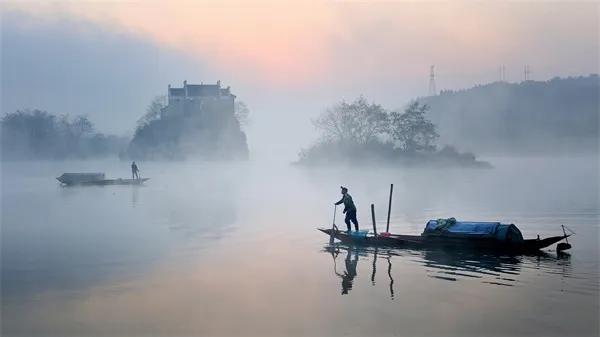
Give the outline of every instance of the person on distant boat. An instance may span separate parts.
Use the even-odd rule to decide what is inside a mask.
[[[346,223],[348,232],[352,231],[351,230],[351,222],[354,223],[356,231],[360,230],[357,218],[357,210],[352,198],[348,193],[348,188],[341,186],[342,199],[335,203],[335,205],[344,204],[345,222]]]
[[[134,160],[131,165],[132,175],[132,179],[139,179],[139,170]]]

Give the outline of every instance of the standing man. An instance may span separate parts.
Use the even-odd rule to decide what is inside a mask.
[[[139,170],[134,160],[131,165],[132,175],[132,179],[139,179],[139,173],[138,175]]]
[[[348,193],[348,188],[341,186],[342,199],[335,203],[335,205],[344,204],[345,222],[346,223],[348,232],[352,231],[351,230],[351,222],[354,223],[356,231],[359,231],[358,223],[356,215],[357,215],[357,211],[351,196]]]

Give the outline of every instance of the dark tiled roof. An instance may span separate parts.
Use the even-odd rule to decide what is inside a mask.
[[[188,95],[189,96],[217,96],[219,92],[219,86],[215,85],[187,85]]]
[[[219,84],[215,85],[199,84],[201,85],[186,85],[187,89],[187,97],[203,97],[218,96],[219,94],[222,96],[233,96],[230,91],[230,88],[221,88]],[[182,97],[185,96],[185,87],[183,88],[169,88],[169,92],[170,96],[178,96]]]
[[[170,88],[169,91],[170,96],[184,96],[185,93],[183,88]]]

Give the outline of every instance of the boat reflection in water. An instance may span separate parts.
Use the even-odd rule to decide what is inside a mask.
[[[473,250],[452,250],[438,249],[416,250],[390,248],[355,246],[339,244],[324,247],[323,252],[329,253],[333,259],[334,274],[341,279],[341,294],[346,295],[351,291],[358,276],[357,270],[359,259],[365,261],[364,266],[369,265],[371,272],[370,280],[372,285],[376,285],[377,262],[383,259],[386,263],[386,272],[388,277],[389,297],[394,300],[394,274],[392,270],[393,262],[397,262],[403,266],[410,265],[415,265],[430,278],[447,281],[472,280],[478,280],[484,284],[502,286],[514,286],[525,281],[524,271],[534,270],[538,273],[566,277],[570,277],[571,271],[570,254],[562,252],[555,255],[540,251],[534,254],[526,255],[506,255],[489,253]],[[400,271],[396,271],[397,276],[402,276],[404,268]]]
[[[387,272],[389,279],[389,285],[390,297],[394,299],[394,290],[393,288],[394,280],[391,273],[392,268],[391,259],[393,253],[388,250],[383,250],[376,247],[370,250],[363,247],[337,245],[325,247],[324,251],[329,252],[333,258],[334,268],[334,274],[341,278],[341,295],[347,295],[352,288],[354,279],[357,275],[357,266],[360,255],[366,258],[372,255],[372,264],[371,283],[374,287],[377,267],[377,259],[382,258],[386,259],[388,264]],[[340,254],[344,255],[345,252],[344,264],[345,270],[341,273],[338,268],[337,261]]]

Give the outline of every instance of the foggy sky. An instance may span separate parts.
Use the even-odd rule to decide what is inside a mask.
[[[252,123],[248,129],[250,150],[255,153],[282,152],[294,157],[299,147],[307,145],[314,136],[309,119],[340,99],[351,99],[361,94],[389,108],[399,107],[412,98],[427,94],[429,65],[436,64],[438,89],[462,88],[497,80],[499,64],[505,64],[508,81],[522,81],[524,64],[530,64],[533,79],[544,80],[556,76],[585,75],[598,72],[598,4],[594,3],[378,3],[255,3],[251,5],[231,1],[218,3],[124,2],[2,4],[1,42],[2,92],[2,114],[22,108],[39,108],[54,113],[87,114],[102,132],[131,134],[137,120],[153,96],[166,93],[167,84],[180,85],[185,78],[190,83],[221,81],[250,106]]]

